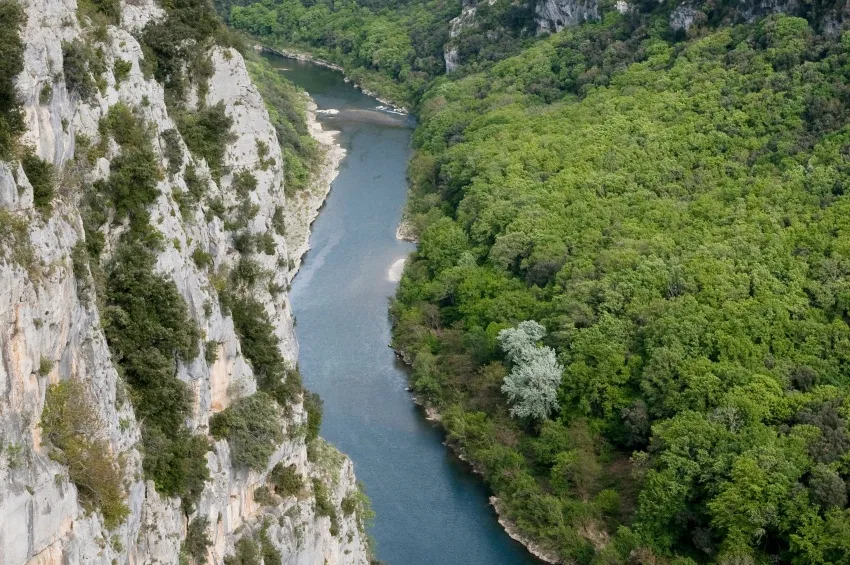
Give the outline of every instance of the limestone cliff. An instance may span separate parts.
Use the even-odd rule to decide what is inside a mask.
[[[57,192],[50,215],[35,210],[33,188],[18,161],[0,163],[0,214],[24,228],[20,239],[0,238],[0,457],[0,562],[4,565],[179,563],[189,521],[205,517],[210,545],[205,551],[205,563],[222,563],[240,539],[259,535],[280,553],[284,564],[365,564],[369,559],[361,517],[341,503],[357,491],[351,461],[320,443],[324,456],[309,461],[303,434],[295,433],[307,419],[300,400],[294,403],[285,422],[286,440],[277,446],[263,472],[234,467],[227,440],[214,441],[206,459],[211,474],[195,507],[187,515],[178,498],[164,498],[142,472],[141,427],[108,347],[101,322],[100,301],[87,269],[75,269],[74,247],[84,239],[80,187],[106,177],[117,150],[113,141],[89,170],[81,170],[74,157],[80,139],[102,139],[101,119],[119,102],[139,113],[153,133],[155,151],[162,171],[169,167],[161,134],[175,128],[162,85],[142,72],[143,55],[137,33],[147,22],[163,17],[163,10],[147,0],[122,3],[121,25],[109,25],[97,44],[109,70],[119,61],[130,68],[118,79],[108,70],[94,95],[85,100],[68,88],[63,71],[63,43],[82,38],[87,23],[79,20],[77,0],[23,0],[28,22],[20,34],[25,46],[25,69],[16,82],[24,107],[27,130],[20,141],[57,168]],[[194,361],[177,363],[177,377],[188,385],[194,400],[188,428],[206,437],[210,416],[258,388],[250,363],[245,359],[232,319],[220,306],[212,274],[238,261],[231,232],[221,218],[207,212],[205,202],[189,213],[180,210],[178,195],[187,190],[187,167],[190,163],[208,182],[208,196],[233,206],[239,198],[230,187],[236,171],[251,169],[258,183],[249,196],[256,211],[246,230],[255,234],[272,234],[272,244],[255,259],[272,276],[268,286],[254,291],[275,327],[281,353],[294,367],[298,350],[287,294],[270,289],[286,289],[298,257],[291,257],[289,249],[304,249],[304,232],[293,242],[273,230],[275,211],[290,206],[283,192],[283,162],[274,127],[238,51],[217,47],[211,51],[212,72],[204,98],[207,106],[222,102],[233,122],[220,181],[213,180],[205,160],[191,154],[181,137],[177,142],[187,162],[157,183],[159,195],[149,209],[150,223],[166,243],[157,255],[156,271],[173,280],[206,341],[216,345],[215,361],[209,364],[201,353]],[[51,457],[39,424],[49,384],[71,379],[85,384],[111,450],[123,460],[128,516],[119,526],[107,530],[100,513],[82,505],[67,468]],[[335,520],[318,511],[310,479],[300,494],[257,501],[254,494],[276,464],[293,465],[297,473],[326,485]],[[105,254],[109,254],[120,234],[121,227],[104,228]],[[197,249],[209,254],[213,265],[202,269],[192,257]],[[31,261],[16,260],[13,245],[31,250]]]

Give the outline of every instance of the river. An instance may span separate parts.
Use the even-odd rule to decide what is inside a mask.
[[[443,432],[427,420],[408,394],[406,370],[388,346],[391,338],[387,309],[403,260],[415,247],[394,237],[406,194],[405,168],[410,154],[412,118],[375,110],[381,104],[343,81],[341,73],[316,65],[268,55],[274,67],[311,94],[320,110],[339,110],[339,114],[322,117],[333,128],[342,132],[338,139],[348,151],[326,203],[313,227],[310,250],[293,284],[291,296],[300,347],[300,367],[306,387],[319,393],[325,402],[322,435],[352,458],[358,479],[364,484],[377,516],[370,531],[376,542],[376,556],[390,565],[530,565],[538,562],[503,532],[488,501],[488,490],[443,444]]]

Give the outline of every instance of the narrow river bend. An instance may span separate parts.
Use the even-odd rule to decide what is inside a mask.
[[[269,55],[273,66],[311,94],[321,110],[340,110],[322,119],[341,132],[339,139],[348,152],[311,234],[311,248],[294,282],[291,295],[300,346],[300,367],[307,388],[319,393],[324,401],[323,436],[353,458],[358,479],[363,482],[377,516],[373,528],[377,557],[390,565],[529,565],[537,562],[503,532],[489,503],[486,488],[442,444],[442,430],[427,422],[406,391],[407,375],[390,348],[390,327],[387,313],[388,301],[394,291],[402,260],[413,250],[413,246],[394,238],[406,194],[405,170],[410,153],[412,119],[375,110],[379,103],[347,84],[339,73],[319,66]]]

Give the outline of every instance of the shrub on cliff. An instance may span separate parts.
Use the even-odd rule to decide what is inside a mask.
[[[83,383],[75,380],[66,380],[48,387],[41,419],[41,426],[44,436],[52,446],[50,453],[51,458],[66,466],[71,480],[77,488],[81,502],[86,508],[99,510],[103,516],[106,527],[111,529],[119,525],[129,514],[123,482],[123,461],[111,451],[104,424],[98,416],[97,407],[93,404]]]
[[[53,164],[40,158],[32,148],[27,148],[21,158],[21,164],[28,179],[33,189],[33,202],[35,207],[42,212],[47,213],[51,210],[51,204],[55,191],[54,185],[55,181],[55,170]]]
[[[21,102],[18,97],[15,82],[16,77],[24,68],[24,46],[19,33],[26,21],[26,14],[20,4],[14,0],[2,0],[0,4],[0,58],[0,156],[8,157],[18,136],[25,130]]]
[[[296,370],[290,370],[279,349],[278,340],[274,332],[274,328],[262,303],[250,296],[235,296],[231,293],[225,293],[225,304],[230,310],[233,318],[234,328],[241,342],[243,354],[250,362],[260,389],[273,397],[282,406],[286,406],[294,401],[301,392],[302,386],[300,375]]]
[[[284,438],[279,408],[273,398],[263,392],[258,392],[252,395],[238,400],[225,410],[210,417],[210,433],[217,439],[227,439],[230,447],[231,459],[234,466],[247,467],[256,470],[264,470],[268,462],[269,458]]]
[[[295,496],[300,492],[304,485],[303,477],[298,473],[294,465],[290,465],[286,466],[282,463],[278,463],[269,474],[269,480],[275,487],[276,494],[283,496]]]
[[[102,317],[103,328],[114,360],[131,389],[131,397],[137,417],[143,422],[144,459],[143,464],[146,475],[154,480],[159,490],[168,496],[182,496],[189,506],[199,494],[208,475],[205,458],[208,445],[204,437],[191,435],[184,421],[190,415],[191,400],[188,387],[175,376],[177,359],[188,361],[198,356],[200,333],[173,281],[154,272],[155,255],[140,243],[123,242],[108,265],[105,287],[105,306]]]
[[[230,130],[234,120],[226,114],[224,103],[220,101],[216,105],[200,109],[196,112],[186,113],[178,118],[178,128],[191,152],[205,159],[213,175],[217,180],[223,173],[223,163],[226,146],[233,139]]]

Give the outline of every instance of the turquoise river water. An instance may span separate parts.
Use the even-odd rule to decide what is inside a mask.
[[[338,139],[348,151],[324,207],[313,226],[310,250],[294,282],[291,295],[300,346],[300,367],[307,388],[319,393],[325,402],[322,435],[353,459],[358,479],[364,484],[377,516],[370,531],[375,540],[377,558],[391,565],[531,565],[538,562],[501,530],[482,482],[443,445],[443,431],[426,420],[407,392],[407,371],[388,346],[391,338],[387,309],[403,260],[415,247],[394,238],[406,194],[405,168],[410,154],[412,119],[376,109],[381,104],[344,81],[341,74],[321,66],[267,55],[274,67],[311,94],[321,110],[340,110],[322,118],[327,125],[342,132]]]

